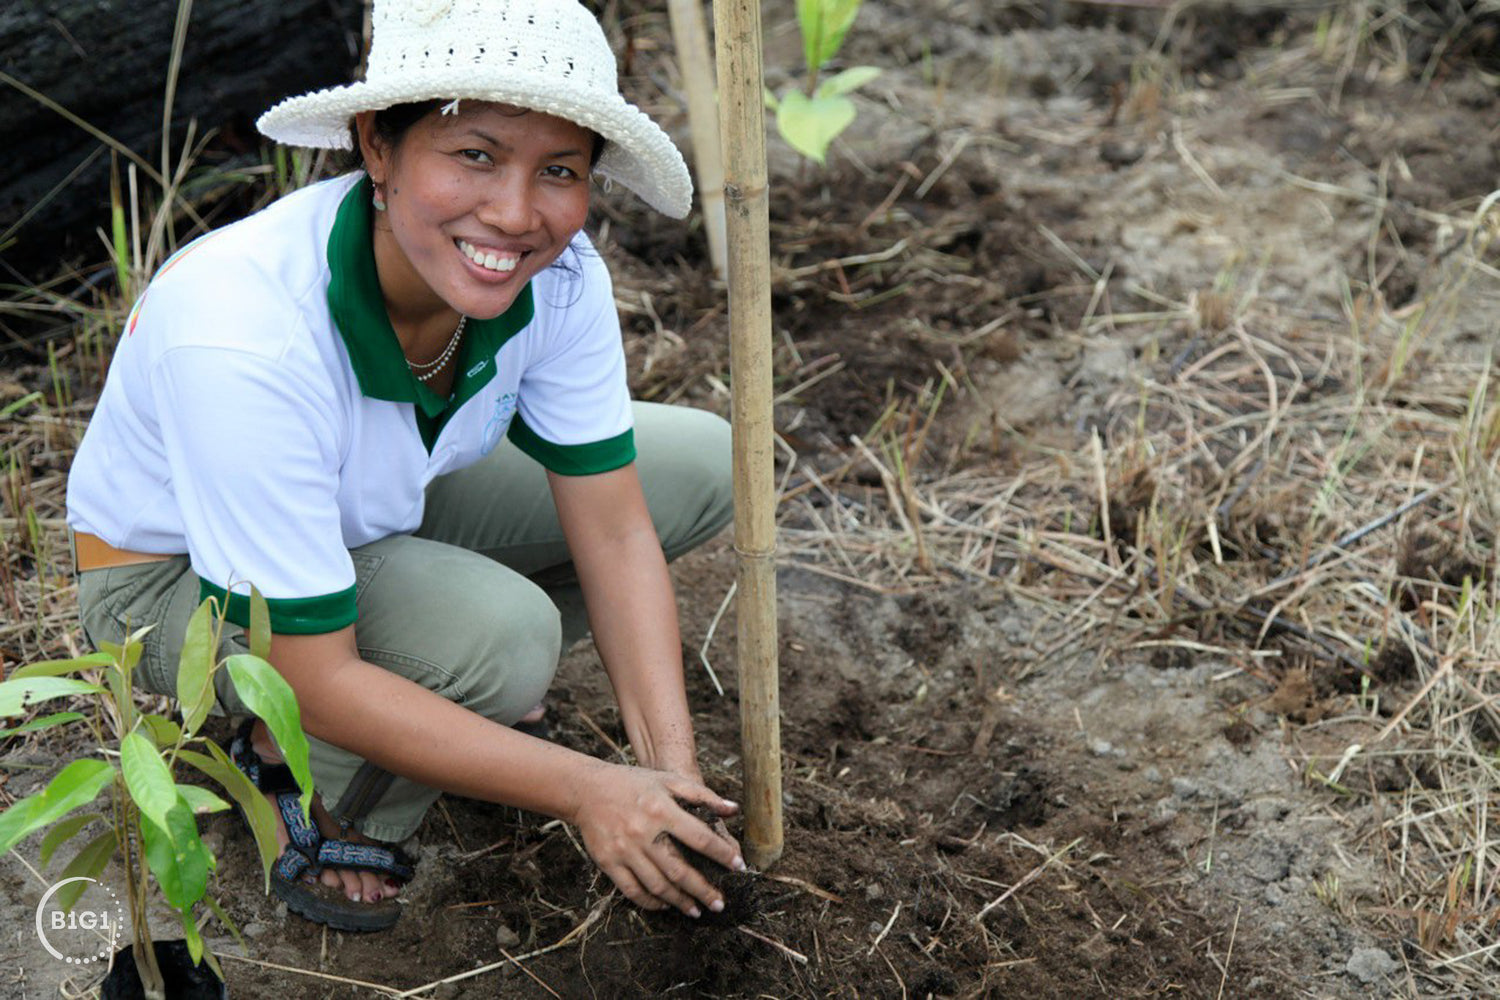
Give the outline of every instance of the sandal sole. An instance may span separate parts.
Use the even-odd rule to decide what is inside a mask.
[[[391,928],[399,919],[402,909],[396,900],[383,900],[379,903],[355,903],[341,892],[317,881],[311,884],[290,881],[273,870],[271,874],[271,889],[290,911],[310,921],[332,927],[338,930],[360,933],[377,932]],[[247,720],[236,737],[235,744],[243,740],[243,747],[232,746],[232,761],[249,778],[248,772],[239,765],[240,749],[253,756],[258,764],[262,763],[249,744],[251,720]],[[236,811],[247,831],[251,828],[242,810],[236,804]],[[266,792],[259,782],[253,782],[259,791]],[[290,845],[283,851],[295,849]]]
[[[361,933],[377,932],[391,928],[401,916],[401,905],[395,900],[383,900],[378,903],[355,903],[340,891],[321,884],[292,883],[273,877],[272,890],[287,906],[288,910],[316,923],[324,924],[338,930]]]

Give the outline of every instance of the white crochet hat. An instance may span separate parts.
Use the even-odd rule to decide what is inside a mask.
[[[284,144],[318,148],[350,149],[349,123],[354,113],[427,100],[471,99],[515,105],[575,122],[601,135],[607,142],[594,172],[631,189],[656,209],[673,218],[684,218],[691,208],[692,182],[681,153],[657,124],[619,94],[615,57],[596,18],[574,0],[375,0],[372,21],[372,42],[364,81],[286,99],[262,115],[256,124],[263,134]]]

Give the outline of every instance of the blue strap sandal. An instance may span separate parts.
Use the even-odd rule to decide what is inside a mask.
[[[242,724],[230,746],[233,761],[260,791],[271,795],[291,841],[271,869],[271,888],[293,913],[340,930],[362,932],[385,930],[394,925],[400,914],[400,905],[394,898],[373,903],[352,901],[340,890],[325,885],[317,879],[325,867],[368,870],[406,883],[414,876],[414,864],[402,850],[325,837],[304,817],[298,802],[299,792],[294,778],[286,764],[268,764],[254,751],[251,739],[253,717]]]

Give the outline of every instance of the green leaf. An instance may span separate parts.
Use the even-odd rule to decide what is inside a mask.
[[[208,789],[199,786],[179,784],[176,790],[195,815],[223,811],[231,808],[229,803]]]
[[[183,729],[190,737],[201,726],[215,700],[215,695],[211,679],[215,660],[213,615],[209,599],[205,599],[194,612],[186,628],[176,681],[176,689],[184,720]]]
[[[861,0],[825,0],[825,40],[824,59],[825,63],[834,56],[841,47],[856,18],[861,5]]]
[[[49,676],[36,676],[7,680],[0,684],[0,718],[12,717],[24,714],[31,706],[50,700],[67,696],[103,693],[104,687],[77,679]]]
[[[809,74],[816,71],[821,65],[821,61],[816,57],[822,46],[823,17],[821,12],[823,0],[797,0],[796,5],[797,18],[803,42],[805,64]]]
[[[223,926],[227,928],[239,946],[249,952],[249,950],[238,927],[212,895],[205,894],[203,901],[214,914]],[[222,979],[222,972],[219,973]]]
[[[836,55],[859,10],[861,0],[797,0],[797,14],[804,41],[804,54],[809,72],[814,72]]]
[[[815,92],[817,97],[831,97],[849,93],[870,82],[881,75],[882,71],[879,67],[865,66],[852,67],[822,81]]]
[[[767,87],[763,87],[763,102],[766,109],[774,113],[778,109],[780,102],[774,93]]]
[[[784,99],[776,120],[780,135],[799,152],[823,166],[829,144],[854,120],[856,113],[854,106],[848,98],[840,96],[809,99],[799,92],[788,92]]]
[[[217,958],[205,941],[203,955],[204,959],[221,982],[225,982],[225,976]]]
[[[117,843],[115,831],[111,828],[88,842],[59,874],[58,881],[80,876],[98,879],[116,853]],[[61,888],[55,897],[65,912],[71,910],[89,883],[75,882]]]
[[[168,828],[168,813],[180,801],[169,769],[152,743],[137,731],[129,733],[122,739],[120,750],[121,770],[131,796],[143,814],[159,827]]]
[[[107,652],[112,658],[112,664],[105,669],[105,677],[119,714],[122,727],[126,732],[134,728],[138,711],[129,695],[129,676],[139,662],[144,646],[128,639],[123,646],[107,642],[98,643],[101,650]]]
[[[198,928],[190,909],[184,909],[179,912],[180,919],[189,953],[195,966],[201,963],[204,950],[204,944]]]
[[[194,817],[186,803],[179,799],[166,814],[167,826],[161,827],[142,813],[141,830],[144,851],[149,867],[156,877],[163,896],[169,904],[180,910],[187,908],[202,897],[206,889],[208,873],[214,867],[214,859],[201,842]]]
[[[45,836],[41,844],[39,858],[41,865],[45,868],[58,847],[77,834],[85,826],[94,821],[104,819],[101,813],[89,813],[64,820],[56,824]]]
[[[67,765],[41,792],[18,801],[0,815],[0,853],[7,851],[33,831],[49,825],[76,809],[93,801],[113,779],[115,769],[106,762],[90,759],[78,759]]]
[[[302,791],[300,799],[304,814],[309,814],[313,792],[313,781],[308,762],[308,744],[300,723],[300,712],[295,694],[283,677],[266,660],[247,654],[237,654],[228,658],[226,664],[237,692],[248,709],[266,723],[276,744]]]
[[[142,646],[145,637],[157,627],[157,623],[152,623],[140,627],[131,632],[126,639],[126,643],[127,649],[132,646]],[[133,669],[135,663],[133,660],[130,665]],[[137,661],[140,654],[136,654]]]
[[[269,656],[272,634],[268,606],[260,592],[252,584],[250,596],[250,625],[247,636],[251,655],[265,659]]]
[[[109,642],[99,642],[97,645],[102,652],[110,657],[110,663],[118,665],[128,674],[136,667],[140,660],[144,646],[132,636],[122,645]]]
[[[141,719],[141,728],[157,747],[163,749],[175,746],[182,735],[182,731],[176,722],[163,716],[155,714],[142,714]]]
[[[14,728],[0,730],[0,739],[28,732],[44,730],[68,722],[85,718],[84,714],[77,712],[60,712],[37,718]]]
[[[220,784],[239,805],[249,824],[262,859],[266,882],[266,891],[269,891],[269,873],[279,854],[276,836],[274,811],[265,797],[213,742],[209,742],[206,747],[214,754],[213,758],[186,749],[179,751],[178,759],[184,761]]]
[[[27,677],[46,676],[56,676],[86,669],[96,669],[110,665],[114,661],[108,653],[97,652],[88,655],[65,660],[40,661],[17,668],[9,677],[13,680]]]

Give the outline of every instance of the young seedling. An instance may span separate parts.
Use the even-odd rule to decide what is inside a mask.
[[[79,710],[51,713],[0,732],[0,738],[72,725],[86,729],[91,749],[66,765],[42,791],[17,801],[0,815],[0,852],[10,850],[30,834],[46,829],[40,859],[45,866],[61,845],[89,828],[103,827],[73,856],[60,877],[84,876],[95,880],[116,857],[124,869],[135,962],[146,998],[164,1000],[165,990],[147,918],[147,899],[152,878],[166,903],[176,910],[193,963],[206,961],[222,980],[222,969],[200,934],[193,910],[202,902],[237,936],[239,932],[206,889],[217,860],[200,838],[196,815],[230,809],[230,803],[208,788],[177,782],[178,765],[185,763],[212,780],[239,805],[255,837],[267,878],[277,854],[274,816],[267,801],[217,744],[199,733],[215,701],[214,675],[225,668],[245,706],[267,723],[302,791],[300,802],[306,815],[313,793],[307,745],[294,693],[264,657],[270,645],[269,617],[263,598],[252,590],[248,653],[216,659],[225,618],[212,597],[199,606],[187,626],[177,680],[180,721],[137,709],[132,681],[150,625],[134,632],[122,644],[100,643],[100,652],[72,659],[34,663],[17,669],[0,687],[0,720],[26,715],[32,706],[64,697],[73,697]],[[58,891],[53,898],[69,911],[87,884],[81,880]],[[102,812],[80,812],[102,796],[106,805]]]
[[[855,66],[820,81],[820,74],[838,52],[859,10],[861,0],[797,0],[797,14],[808,75],[804,89],[790,88],[779,99],[768,90],[765,94],[766,105],[775,115],[778,132],[798,153],[824,166],[829,145],[856,119],[856,109],[848,94],[879,76],[880,69],[869,66]]]

